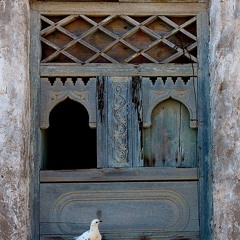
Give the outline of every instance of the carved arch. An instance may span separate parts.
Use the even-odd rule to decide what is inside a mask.
[[[184,104],[188,110],[190,115],[190,128],[197,128],[197,90],[195,84],[194,78],[190,77],[188,81],[184,83],[183,78],[179,77],[174,81],[173,78],[169,77],[165,79],[158,77],[154,85],[149,78],[143,78],[143,125],[144,128],[147,128],[151,126],[151,115],[154,108],[160,103],[166,100],[171,98],[180,102]]]
[[[92,128],[96,128],[96,106],[95,102],[96,86],[96,78],[91,78],[86,85],[79,77],[76,82],[73,82],[72,78],[67,78],[66,82],[63,83],[60,78],[56,79],[52,85],[48,78],[41,78],[41,101],[40,124],[40,128],[45,129],[49,128],[49,115],[53,108],[61,102],[68,98],[81,104],[85,107],[88,113],[89,117],[89,126]]]

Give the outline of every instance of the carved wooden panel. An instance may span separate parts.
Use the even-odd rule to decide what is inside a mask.
[[[154,78],[143,78],[143,100],[144,98],[143,105],[143,124],[146,128],[151,126],[151,117],[153,109],[161,102],[169,98],[172,98],[184,104],[187,108],[190,114],[190,118],[189,125],[193,128],[197,128],[197,78],[189,77],[158,77]]]
[[[190,167],[196,167],[196,146],[197,138],[196,131],[189,128],[197,128],[197,111],[196,104],[197,94],[196,83],[197,79],[190,77],[186,78],[180,77],[153,77],[149,78],[131,77],[98,77],[98,84],[95,78],[86,79],[84,78],[68,78],[64,79],[41,78],[41,128],[48,128],[49,114],[53,107],[68,97],[82,104],[88,110],[89,116],[89,123],[91,127],[95,127],[97,114],[97,143],[98,167],[135,167],[139,166]],[[159,104],[170,98],[177,100],[171,102],[169,110],[166,110],[168,106]],[[143,160],[143,144],[144,146],[144,163]],[[166,109],[163,112],[161,106]],[[145,127],[144,133],[142,127]]]
[[[137,113],[135,110],[132,100],[132,77],[105,77],[100,79],[102,88],[102,93],[98,91],[98,102],[102,97],[102,107],[98,104],[98,123],[97,127],[99,143],[99,148],[98,152],[99,160],[99,166],[104,167],[132,167],[136,165],[139,166],[140,157],[139,138],[139,127],[137,117]]]
[[[144,166],[161,167],[197,167],[197,86],[197,79],[192,77],[185,78],[179,77],[158,77],[156,78],[143,78],[143,123],[144,129],[143,133],[144,153]]]
[[[151,240],[164,239],[190,239],[195,240],[199,239],[197,187],[197,182],[183,182],[153,182],[149,183],[145,182],[132,183],[134,182],[90,183],[64,183],[41,184],[40,214],[41,228],[41,239],[55,239],[58,237],[61,239],[71,239],[75,236],[79,235],[84,231],[89,228],[89,222],[94,218],[100,218],[103,222],[100,227],[100,230],[103,235],[105,240],[124,239],[143,239],[144,236]]]
[[[51,111],[58,103],[63,101],[67,98],[69,98],[80,103],[87,109],[89,116],[89,126],[93,128],[96,127],[96,78],[41,78],[41,100],[40,123],[40,128],[44,129],[49,127],[49,115]]]
[[[128,79],[118,78],[113,78],[111,83],[112,83],[110,87],[112,91],[110,91],[108,97],[108,101],[110,101],[112,105],[109,109],[110,121],[108,122],[109,142],[113,143],[109,147],[113,146],[109,153],[111,152],[112,160],[113,161],[109,162],[110,167],[116,166],[115,167],[125,166],[129,165],[128,153],[129,149],[128,144],[128,118],[129,114],[128,99],[128,93],[129,89],[128,86],[129,84]]]
[[[113,15],[95,16],[79,14],[74,14],[70,15],[41,15],[42,28],[41,31],[42,57],[42,63],[116,63],[131,63],[135,64],[150,63],[193,63],[197,62],[197,45],[196,16],[181,16],[177,17],[158,15],[145,16],[119,15]]]

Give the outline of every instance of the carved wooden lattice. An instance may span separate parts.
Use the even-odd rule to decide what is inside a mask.
[[[196,21],[196,16],[184,17],[163,16],[159,15],[147,16],[132,16],[124,15],[116,16],[116,15],[96,17],[83,15],[52,16],[46,15],[41,15],[42,27],[41,33],[42,53],[42,63],[79,63],[83,64],[88,63],[130,63],[134,64],[149,63],[188,63],[197,62],[197,44]]]

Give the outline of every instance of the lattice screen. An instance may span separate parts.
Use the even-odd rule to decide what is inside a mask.
[[[131,63],[135,64],[148,63],[191,63],[197,62],[197,47],[196,16],[187,17],[157,16],[146,16],[140,17],[123,15],[117,16],[101,16],[101,17],[81,15],[55,16],[41,15],[42,25],[41,35],[42,49],[42,63],[80,63],[84,64],[89,63]]]

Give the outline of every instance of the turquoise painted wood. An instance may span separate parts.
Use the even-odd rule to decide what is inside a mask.
[[[195,128],[190,128],[190,122],[189,113],[186,107],[181,103],[177,101],[172,99],[168,99],[155,107],[152,112],[152,124],[150,128],[144,129],[144,166],[173,167],[196,167],[197,165],[196,159],[197,159],[196,153],[197,147],[197,132]]]
[[[141,103],[138,108],[133,101],[133,92],[134,90],[140,103],[141,101],[141,88],[133,90],[133,78],[131,77],[117,77],[105,76],[98,78],[98,100],[97,123],[97,129],[98,137],[97,135],[98,149],[98,167],[137,167],[142,165],[141,130],[141,108]]]
[[[40,187],[41,204],[40,211],[41,230],[40,231],[42,240],[59,239],[67,240],[79,235],[88,228],[91,220],[97,217],[103,221],[100,226],[100,230],[105,240],[137,240],[148,239],[152,240],[173,239],[186,239],[199,240],[197,181],[182,181],[180,182],[116,182],[90,183],[42,183]]]
[[[198,177],[196,164],[197,130],[190,127],[190,115],[188,109],[180,102],[170,98],[158,104],[152,109],[151,126],[143,131],[142,124],[142,106],[145,100],[142,96],[141,78],[125,77],[108,77],[98,77],[97,84],[97,116],[98,168],[79,171],[69,171],[41,174],[40,197],[40,235],[42,240],[61,238],[67,240],[79,235],[87,228],[92,218],[99,218],[105,222],[101,230],[106,240],[123,239],[141,240],[144,236],[151,240],[187,238],[193,240],[199,240]],[[141,156],[142,150],[141,133],[143,136],[145,167],[141,167],[142,161]],[[187,170],[182,173],[181,168]],[[145,160],[149,156],[150,161]],[[153,166],[147,169],[146,166]]]
[[[198,50],[199,68],[198,72],[199,78],[198,90],[199,94],[199,106],[198,110],[199,126],[199,135],[198,142],[199,140],[198,150],[200,177],[199,182],[200,190],[200,215],[201,239],[208,240],[213,239],[212,230],[212,216],[213,212],[212,199],[212,174],[211,149],[211,140],[210,107],[210,88],[208,51],[209,47],[209,14],[206,10],[206,12],[202,12],[197,15],[198,27],[197,29],[199,38],[198,40],[199,52]]]

